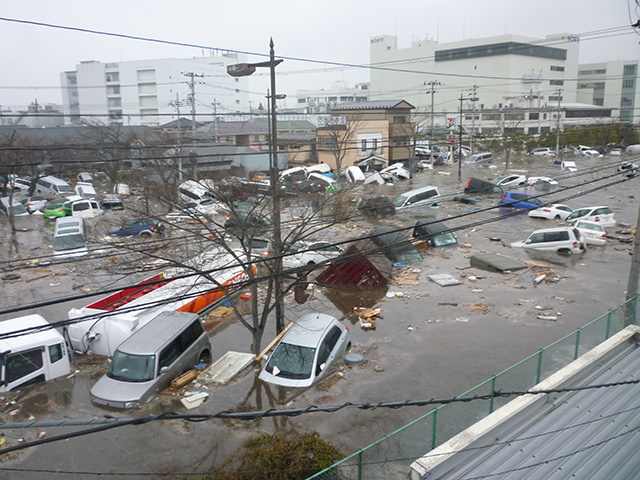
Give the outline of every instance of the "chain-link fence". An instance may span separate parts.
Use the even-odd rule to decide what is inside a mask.
[[[515,397],[497,397],[487,400],[453,403],[441,406],[376,442],[358,451],[308,479],[337,480],[381,480],[389,478],[406,478],[411,463],[509,402]],[[526,391],[629,325],[638,324],[637,297],[636,296],[554,343],[465,393],[459,397],[470,397],[502,391]]]

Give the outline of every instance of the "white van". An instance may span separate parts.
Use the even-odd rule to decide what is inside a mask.
[[[571,161],[562,161],[561,166],[561,170],[564,171],[575,172],[578,170],[576,165],[575,162]]]
[[[85,199],[96,198],[96,191],[91,183],[87,182],[78,182],[75,187],[75,193],[81,197]]]
[[[48,328],[14,337],[0,339],[0,392],[5,392],[70,374],[70,365],[69,356],[63,336],[56,330],[52,328]],[[5,334],[32,328],[50,327],[50,323],[40,315],[34,314],[0,322],[0,334]]]
[[[179,191],[180,197],[183,202],[188,202],[209,199],[216,199],[215,192],[215,186],[213,180],[207,179],[203,179],[199,181],[189,180],[179,185]]]
[[[67,205],[71,211],[70,216],[75,217],[88,218],[92,218],[98,215],[104,213],[99,203],[95,200],[90,200],[82,199],[82,200],[69,201]]]
[[[52,196],[50,195],[56,196],[68,194],[73,193],[72,187],[65,181],[61,179],[51,176],[46,176],[38,179],[36,183],[36,192]]]
[[[344,175],[350,183],[354,183],[365,182],[366,178],[363,171],[359,167],[355,166],[348,166],[344,171]]]
[[[406,192],[398,196],[394,202],[396,210],[401,209],[420,206],[436,205],[440,196],[438,188],[434,186],[426,186]]]
[[[56,219],[53,242],[53,250],[54,256],[61,258],[80,256],[88,254],[87,244],[84,227],[84,222],[82,218],[66,217],[61,217]]]
[[[464,164],[478,164],[489,163],[493,162],[494,158],[492,153],[488,152],[483,152],[472,155],[464,160]]]

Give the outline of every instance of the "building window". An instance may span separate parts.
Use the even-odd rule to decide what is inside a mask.
[[[299,98],[298,101],[299,104],[305,104],[307,100],[306,98]]]
[[[140,107],[157,107],[158,103],[157,96],[141,96],[143,97],[139,97],[139,103]]]
[[[240,90],[239,89],[235,89],[235,93],[240,93]]]
[[[157,123],[157,117],[159,113],[158,109],[141,109],[140,112],[141,117],[141,121],[147,121],[145,122],[156,121]]]
[[[235,82],[238,83],[239,82],[239,78],[235,78]]]
[[[260,141],[260,135],[253,135],[253,142],[255,143],[259,143]]]
[[[233,143],[233,137],[231,136],[225,136],[224,139],[225,142],[228,143]]]
[[[340,97],[340,101],[343,102],[348,102],[353,101],[353,97],[349,96],[342,96],[344,97]]]
[[[550,85],[554,85],[559,86],[564,85],[564,81],[562,80],[550,80]]]
[[[530,134],[538,134],[539,132],[539,131],[538,127],[529,127],[528,132]]]
[[[393,119],[393,123],[396,124],[402,124],[406,123],[406,117],[404,116],[394,116]]]
[[[138,70],[137,73],[137,81],[140,82],[155,82],[156,78],[156,74],[154,69],[147,69],[145,70]]]
[[[157,92],[156,83],[139,83],[138,86],[138,94],[141,95],[155,95]]]
[[[110,73],[106,73],[106,82],[119,82],[119,72],[108,72]]]
[[[550,68],[551,71],[556,71],[563,72],[565,71],[565,67],[563,66],[557,66],[551,65]]]
[[[624,79],[622,83],[622,88],[634,88],[634,79]]]
[[[539,113],[535,113],[531,112],[533,113],[529,113],[529,120],[538,120],[539,118]]]
[[[604,106],[604,99],[600,98],[601,99],[593,99],[593,105],[600,106]]]
[[[597,74],[606,74],[606,69],[596,69],[594,73]]]
[[[632,64],[630,65],[624,65],[623,70],[623,75],[634,75],[636,74],[637,66],[638,65]]]
[[[547,119],[547,115],[545,112],[543,115],[543,120],[546,120]]]
[[[109,98],[108,101],[108,107],[110,108],[117,107],[121,107],[121,98],[119,97],[117,98]]]
[[[564,97],[555,95],[556,96],[549,96],[548,99],[550,101],[562,101]]]
[[[120,95],[120,85],[113,85],[107,87],[107,94],[110,95]]]
[[[236,102],[235,103],[239,105],[240,104],[240,100],[238,99],[234,101]]]
[[[362,139],[361,142],[361,151],[366,152],[367,150],[367,139]]]

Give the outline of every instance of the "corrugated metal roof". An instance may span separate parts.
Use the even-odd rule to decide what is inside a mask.
[[[640,383],[546,395],[519,397],[413,463],[411,478],[448,480],[489,478],[503,480],[564,478],[591,479],[631,479],[640,477],[640,456],[636,455],[640,438]],[[640,327],[630,326],[538,385],[536,389],[569,388],[637,380],[640,372]]]
[[[286,132],[288,133],[279,133],[277,138],[279,142],[282,141],[289,142],[287,141],[300,142],[309,142],[315,140],[316,136],[316,133],[290,132],[292,133]]]
[[[375,101],[353,102],[345,102],[337,105],[330,110],[333,112],[347,110],[371,110],[382,109],[405,108],[415,108],[414,106],[403,100],[377,100]]]

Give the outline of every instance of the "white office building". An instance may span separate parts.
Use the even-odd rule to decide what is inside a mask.
[[[191,118],[193,103],[197,122],[213,121],[215,102],[217,115],[249,111],[248,77],[230,77],[225,69],[228,65],[246,62],[242,55],[212,51],[212,56],[187,59],[160,59],[104,63],[97,61],[84,61],[77,65],[75,70],[61,73],[61,81],[64,109],[68,123],[77,123],[82,120],[96,120],[104,123],[132,125],[161,125],[176,119],[178,114]]]
[[[432,40],[414,40],[409,48],[398,48],[397,37],[386,35],[370,38],[371,79],[370,100],[402,98],[416,107],[416,113],[430,114],[433,90],[433,112],[440,115],[459,111],[461,94],[464,110],[475,110],[513,108],[542,108],[558,104],[559,100],[564,103],[576,103],[576,80],[578,72],[579,38],[568,34],[559,34],[540,39],[509,35],[441,44]]]
[[[631,61],[613,61],[604,63],[586,64],[579,65],[577,91],[577,101],[590,104],[613,108],[613,116],[621,122],[638,124],[640,120],[640,113],[638,109],[640,105],[640,89],[638,85],[639,60]]]
[[[311,114],[318,114],[329,113],[333,107],[340,103],[351,102],[364,102],[369,100],[369,83],[360,83],[355,85],[355,87],[349,87],[346,81],[336,81],[330,89],[308,90],[297,90],[296,94],[297,100],[297,109],[298,113]]]

